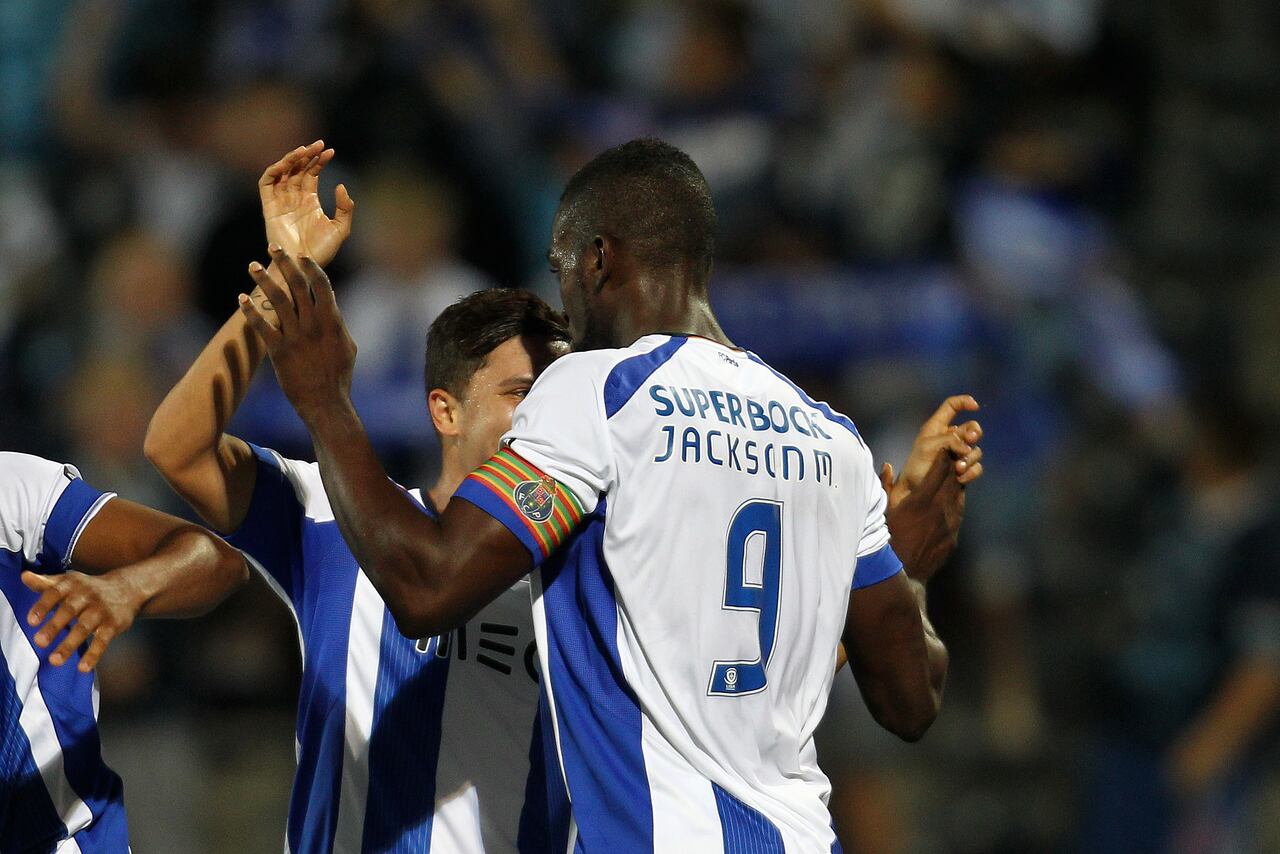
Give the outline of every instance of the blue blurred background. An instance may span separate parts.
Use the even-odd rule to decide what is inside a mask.
[[[846,852],[1280,852],[1280,771],[1274,727],[1280,702],[1280,549],[1273,441],[1280,410],[1280,6],[1269,0],[37,0],[0,0],[0,447],[73,461],[93,484],[183,515],[184,509],[141,456],[143,431],[155,406],[249,285],[244,267],[265,254],[255,178],[294,145],[322,137],[339,152],[322,179],[322,200],[343,180],[359,203],[354,235],[330,271],[360,350],[356,402],[395,477],[419,484],[437,466],[421,385],[425,328],[457,296],[495,284],[525,286],[558,300],[542,257],[559,191],[575,169],[603,148],[638,135],[658,135],[688,150],[711,181],[722,226],[713,296],[730,336],[854,418],[879,459],[901,464],[917,427],[947,393],[971,392],[983,403],[987,475],[972,491],[960,553],[934,586],[933,609],[954,656],[946,710],[922,745],[900,746],[870,723],[846,671],[819,739]],[[104,749],[125,780],[135,852],[278,852],[290,786],[298,653],[287,611],[258,582],[202,621],[138,626],[102,664]],[[244,437],[308,458],[307,437],[266,375],[236,421]]]

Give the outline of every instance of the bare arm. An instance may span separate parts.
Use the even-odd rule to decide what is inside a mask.
[[[225,533],[238,529],[248,510],[257,473],[253,454],[247,443],[223,431],[239,406],[266,351],[238,313],[229,319],[204,349],[190,369],[164,399],[151,420],[143,448],[147,458],[202,519],[216,530]]]
[[[72,571],[50,577],[25,571],[21,580],[41,596],[27,615],[29,624],[36,627],[49,618],[34,638],[39,646],[49,646],[64,629],[71,628],[50,657],[50,663],[58,667],[92,635],[93,640],[79,667],[84,672],[92,669],[111,641],[129,628],[137,617],[188,617],[206,613],[247,580],[248,571],[241,555],[210,532],[171,516],[116,497],[107,503],[86,527],[71,556]]]
[[[327,496],[341,530],[354,555],[390,609],[402,633],[413,638],[435,634],[458,626],[531,569],[533,560],[523,544],[495,518],[466,501],[451,501],[438,520],[426,516],[385,474],[349,398],[356,348],[342,321],[330,283],[320,266],[307,257],[297,262],[274,246],[271,258],[285,276],[288,292],[259,268],[250,268],[254,279],[273,304],[284,307],[273,320],[244,294],[240,300],[245,317],[267,346],[284,391],[311,434]]]
[[[850,663],[865,701],[874,718],[885,728],[907,741],[919,741],[940,711],[949,655],[925,615],[923,586],[900,573],[885,581],[856,590],[851,594],[843,640],[844,648],[850,652]]]
[[[1240,760],[1244,753],[1275,719],[1280,709],[1280,667],[1272,660],[1256,659],[1238,662],[1228,673],[1207,706],[1175,742],[1168,759],[1168,773],[1175,787],[1185,794],[1192,795],[1202,792]]]
[[[337,522],[356,559],[386,603],[404,636],[425,637],[456,628],[532,569],[532,557],[516,537],[488,513],[463,500],[452,500],[437,521],[425,514],[387,477],[353,408],[327,409],[304,419],[312,435],[323,482]]]
[[[216,530],[226,533],[238,529],[249,509],[257,471],[251,448],[241,440],[225,432],[266,352],[260,338],[247,327],[243,312],[236,312],[204,349],[190,369],[166,397],[151,420],[144,448],[147,457],[179,494]],[[354,202],[339,186],[335,219],[329,220],[322,211],[316,191],[319,173],[334,154],[319,141],[292,151],[265,171],[259,183],[268,239],[296,250],[300,247],[312,250],[323,264],[332,258],[349,233]],[[265,307],[266,298],[257,290],[252,298]]]
[[[940,711],[949,659],[947,651],[928,619],[924,584],[911,578],[909,569],[885,581],[852,591],[843,639],[843,645],[869,709],[881,725],[908,741],[919,740]],[[905,567],[931,565],[936,548],[950,549],[951,526],[937,523],[937,508],[955,505],[955,493],[963,491],[950,454],[941,449],[917,487],[897,504],[898,519],[907,532],[917,535],[906,547],[894,540],[895,551],[900,548]]]

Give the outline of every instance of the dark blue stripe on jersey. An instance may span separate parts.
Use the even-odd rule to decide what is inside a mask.
[[[85,516],[103,494],[89,486],[82,479],[74,479],[69,482],[51,511],[46,523],[41,562],[53,565],[65,565],[68,549],[75,534]]]
[[[558,826],[550,818],[550,807],[547,796],[547,764],[543,756],[543,707],[539,690],[538,712],[534,713],[534,731],[529,742],[529,777],[525,777],[525,805],[520,810],[520,827],[516,832],[516,850],[523,854],[535,851],[564,851],[564,844],[556,848],[550,840],[550,828]]]
[[[892,577],[903,570],[903,564],[892,548],[891,544],[887,544],[875,552],[857,558],[852,585],[852,589],[856,590],[877,584]]]
[[[771,371],[776,377],[791,387],[807,405],[816,409],[828,420],[843,427],[852,433],[861,444],[862,440],[855,426],[849,418],[834,411],[826,403],[816,401],[790,379],[769,365],[754,353],[747,353],[750,359]]]
[[[543,840],[530,839],[527,848],[523,841],[520,846],[521,854],[538,854],[542,851],[562,851],[568,849],[568,832],[572,818],[572,808],[568,800],[568,792],[564,787],[564,773],[556,751],[556,735],[547,699],[547,691],[541,689],[538,693],[538,744],[543,752],[539,766],[543,775],[543,793],[547,799],[545,803],[545,836]]]
[[[730,794],[719,786],[712,783],[716,803],[722,827],[724,854],[785,854],[785,848],[780,832],[768,819]]]
[[[298,736],[301,747],[289,815],[288,836],[293,852],[328,852],[332,848],[339,807],[343,758],[345,752],[346,669],[357,569],[335,521],[320,523],[305,518],[300,522],[306,533],[301,537],[301,561],[308,569],[310,583],[303,588],[298,614],[305,642],[304,668],[299,703]],[[295,500],[296,513],[304,512]]]
[[[617,644],[617,603],[612,579],[603,555],[606,502],[602,499],[586,525],[542,567],[542,581],[547,630],[549,677],[559,725],[561,753],[581,846],[593,852],[653,852],[652,804],[641,744],[641,711],[622,671]]]
[[[65,828],[57,814],[32,755],[30,743],[19,722],[23,703],[17,697],[17,689],[4,656],[0,653],[0,851],[48,850],[65,832]],[[21,556],[0,550],[0,573],[17,576],[23,570]]]
[[[369,748],[369,778],[362,846],[365,851],[410,853],[430,851],[445,695],[450,659],[435,656],[437,641],[432,641],[429,653],[418,653],[413,642],[403,637],[384,607],[380,652],[380,661],[374,697],[374,713]],[[475,709],[476,716],[486,714],[484,709]]]
[[[607,419],[611,418],[624,407],[644,382],[660,367],[672,358],[688,339],[684,337],[671,337],[669,341],[645,353],[624,359],[614,366],[605,381],[603,394]]]
[[[8,601],[28,642],[42,659],[37,675],[37,686],[49,712],[56,737],[62,749],[65,776],[73,791],[84,801],[110,843],[119,843],[114,850],[123,851],[128,847],[121,780],[103,763],[97,726],[93,713],[92,691],[94,675],[81,673],[78,666],[83,646],[60,668],[50,667],[44,657],[47,653],[35,646],[31,640],[38,628],[27,625],[25,616],[39,596],[21,583],[19,573],[0,573],[0,590]],[[59,835],[66,831],[58,820]],[[60,643],[64,633],[55,638],[54,643]],[[112,850],[108,846],[97,850]]]
[[[250,506],[241,526],[225,539],[233,546],[246,552],[266,571],[281,589],[296,613],[303,594],[303,576],[301,560],[301,528],[304,512],[294,488],[271,453],[266,449],[250,445],[257,459],[256,478]]]

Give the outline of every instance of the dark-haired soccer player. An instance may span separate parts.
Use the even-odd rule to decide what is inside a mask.
[[[537,675],[528,581],[517,579],[454,633],[434,637],[401,635],[378,594],[341,537],[317,465],[284,457],[223,433],[265,352],[237,311],[157,410],[148,432],[147,455],[176,490],[217,530],[246,555],[296,617],[304,661],[297,727],[298,761],[286,831],[290,852],[414,851],[477,854],[529,850],[547,816],[536,715]],[[442,472],[429,490],[397,490],[424,519],[445,511],[458,484],[497,450],[514,411],[545,366],[569,349],[562,317],[526,290],[496,289],[472,294],[440,314],[427,337],[426,404],[442,450]],[[340,192],[338,218],[327,220],[315,195],[315,178],[331,154],[314,146],[299,148],[266,171],[262,186],[269,236],[328,262],[348,232],[351,200]]]
[[[816,763],[812,734],[825,708],[841,637],[875,718],[906,739],[920,738],[939,712],[947,652],[925,618],[923,587],[905,575],[886,528],[886,495],[853,422],[810,397],[750,352],[732,345],[715,320],[708,297],[716,221],[706,180],[686,154],[659,141],[639,139],[598,156],[569,181],[555,218],[549,255],[579,348],[547,369],[517,411],[503,450],[469,476],[440,517],[425,517],[387,481],[348,397],[355,352],[327,278],[313,260],[272,251],[288,290],[254,267],[253,277],[280,309],[274,321],[244,296],[241,311],[266,343],[283,388],[314,438],[319,466],[339,527],[403,632],[427,635],[457,626],[531,570],[549,756],[559,768],[573,812],[558,851],[829,851],[834,839],[825,802],[829,784]],[[908,565],[920,568],[955,531],[920,512],[933,495],[957,495],[979,469],[978,448],[950,431],[942,454],[896,509],[917,518],[896,542]]]
[[[102,762],[97,727],[97,689],[93,668],[113,639],[128,629],[137,617],[190,617],[207,611],[248,578],[243,558],[209,531],[88,486],[72,466],[5,451],[0,461],[0,851],[121,854],[129,850],[121,780]]]

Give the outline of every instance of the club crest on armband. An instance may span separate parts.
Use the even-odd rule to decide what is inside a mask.
[[[553,512],[556,486],[555,481],[548,476],[536,481],[532,480],[522,482],[513,489],[513,498],[521,513],[532,521],[539,523],[545,522],[551,518]]]

